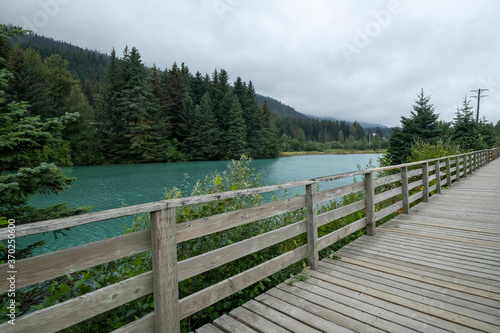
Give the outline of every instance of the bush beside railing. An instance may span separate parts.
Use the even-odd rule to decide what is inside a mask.
[[[307,257],[311,269],[318,269],[319,251],[366,227],[367,235],[375,235],[377,221],[381,221],[399,212],[409,213],[410,207],[420,200],[427,202],[432,192],[440,193],[443,186],[450,186],[500,156],[500,148],[387,167],[364,170],[288,183],[200,196],[167,200],[59,219],[16,226],[16,237],[25,236],[117,218],[146,213],[150,213],[150,229],[135,232],[55,252],[20,260],[16,264],[16,290],[132,255],[151,250],[153,269],[128,279],[17,318],[15,326],[5,323],[0,325],[1,332],[54,332],[71,326],[153,292],[155,311],[113,332],[137,331],[178,332],[181,320]],[[182,242],[275,216],[295,211],[304,208],[308,214],[306,219],[218,249],[178,262],[177,244]],[[178,282],[192,277],[217,267],[305,233],[308,243],[179,300]],[[180,207],[298,187],[305,187],[307,194],[274,202],[181,223],[176,223],[176,209]],[[364,194],[359,201],[318,214],[318,204],[360,192]],[[319,238],[318,228],[357,212],[365,211],[361,218]],[[326,182],[363,175],[365,181],[317,192],[317,185]],[[9,290],[7,263],[0,266],[0,294]],[[8,238],[7,227],[0,230],[0,241]],[[383,177],[375,177],[380,172],[393,173]]]

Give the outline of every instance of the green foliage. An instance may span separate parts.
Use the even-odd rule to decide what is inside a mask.
[[[430,143],[422,141],[418,141],[413,144],[410,151],[409,162],[413,162],[443,157],[456,155],[461,153],[460,147],[450,141],[445,141],[439,140],[435,143]]]

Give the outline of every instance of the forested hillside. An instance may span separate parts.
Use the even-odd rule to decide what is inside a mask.
[[[169,69],[149,68],[142,63],[139,49],[126,47],[119,55],[113,48],[109,56],[46,37],[30,34],[10,39],[10,44],[1,49],[7,61],[4,67],[14,75],[6,92],[8,101],[27,101],[30,114],[44,120],[76,112],[80,115],[64,129],[60,158],[53,161],[61,165],[80,165],[110,163],[130,163],[195,160],[232,159],[244,153],[254,158],[270,158],[278,156],[280,151],[319,150],[334,148],[367,149],[373,141],[373,148],[382,147],[384,134],[381,129],[363,129],[358,122],[351,122],[311,119],[276,100],[258,95],[251,81],[247,82],[238,77],[233,83],[225,69],[216,69],[212,74],[192,73],[186,64],[174,64]]]

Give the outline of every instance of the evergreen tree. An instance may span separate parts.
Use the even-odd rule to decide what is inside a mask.
[[[200,102],[200,103],[195,112],[195,120],[190,134],[186,140],[186,143],[190,150],[192,155],[195,160],[212,160],[218,158],[219,154],[218,141],[219,137],[219,133],[216,125],[216,121],[211,109],[211,102],[208,93],[205,93]]]
[[[473,150],[480,149],[481,145],[479,134],[479,124],[475,120],[474,113],[470,104],[470,100],[465,97],[461,108],[457,107],[457,110],[454,125],[452,137],[452,142],[459,145],[461,149],[465,151],[469,151]]]
[[[402,129],[394,128],[389,141],[388,155],[393,164],[405,163],[411,152],[411,148],[412,144],[419,141],[423,141],[427,143],[433,143],[442,137],[442,132],[438,125],[438,115],[434,113],[434,107],[430,102],[430,97],[425,97],[423,90],[418,94],[409,118],[401,117]]]
[[[107,161],[116,162],[124,160],[126,156],[126,151],[129,145],[128,141],[125,137],[125,123],[122,117],[121,111],[119,107],[123,83],[120,79],[121,64],[114,49],[112,49],[109,62],[106,70],[106,74],[102,88],[98,96],[98,105],[96,113],[98,121],[98,132],[105,156]]]
[[[196,105],[200,105],[201,103],[201,99],[206,92],[207,92],[209,87],[206,83],[204,78],[201,73],[197,71],[191,81],[191,83],[190,96],[195,106]]]
[[[175,128],[178,124],[180,120],[179,115],[182,105],[184,99],[188,93],[188,91],[186,87],[182,76],[183,74],[175,62],[172,67],[168,72],[163,78],[163,82],[165,98],[161,103],[165,113],[165,115],[168,119],[169,123]]]
[[[271,112],[268,105],[266,99],[261,109],[262,121],[263,125],[262,132],[262,136],[260,139],[263,144],[263,150],[261,158],[275,158],[279,156],[279,147],[278,142],[276,137],[276,133],[271,120]]]
[[[229,159],[238,159],[242,154],[246,154],[247,150],[246,133],[246,128],[242,113],[242,109],[236,96],[230,90],[224,98],[221,104],[225,105],[229,104],[230,107],[227,113],[225,113],[224,125],[225,129],[223,144],[224,150],[223,149],[224,158]]]
[[[123,88],[120,95],[118,107],[125,121],[125,136],[130,144],[127,151],[127,161],[138,162],[148,162],[159,161],[163,159],[165,151],[166,138],[161,137],[157,122],[160,114],[160,106],[158,101],[152,92],[149,78],[142,63],[139,51],[134,46],[129,55],[125,54],[121,71],[121,75],[123,82]]]
[[[0,116],[2,123],[0,130],[0,189],[0,215],[15,219],[20,223],[24,223],[72,215],[87,211],[89,208],[70,208],[65,204],[59,204],[43,209],[38,209],[28,205],[28,201],[33,194],[46,193],[44,194],[59,193],[70,186],[73,180],[65,177],[57,166],[51,162],[59,162],[69,158],[69,156],[62,156],[59,147],[64,144],[61,133],[66,123],[73,121],[78,114],[68,114],[60,117],[42,121],[39,116],[29,116],[27,103],[14,101],[7,102],[4,89],[8,88],[8,82],[13,76],[7,69],[3,68],[0,71]],[[20,28],[10,29],[4,25],[0,25],[0,44],[15,34],[25,32]],[[0,57],[0,64],[6,60]],[[17,172],[6,172],[9,170],[17,170]]]

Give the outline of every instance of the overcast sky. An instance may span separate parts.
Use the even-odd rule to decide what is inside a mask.
[[[138,47],[145,65],[152,66],[154,62],[161,69],[170,68],[174,62],[186,64],[192,72],[211,73],[216,69],[226,68],[232,83],[239,75],[245,82],[252,81],[258,93],[275,98],[305,114],[383,124],[392,127],[400,124],[400,117],[409,115],[417,93],[423,88],[443,120],[452,121],[457,107],[466,95],[476,95],[469,90],[489,89],[481,102],[480,113],[495,124],[500,118],[500,1],[492,0],[323,0],[267,0],[119,0],[0,0],[0,22],[21,25],[42,35],[106,53],[115,47],[119,55],[126,45]],[[476,108],[476,99],[471,102]]]

